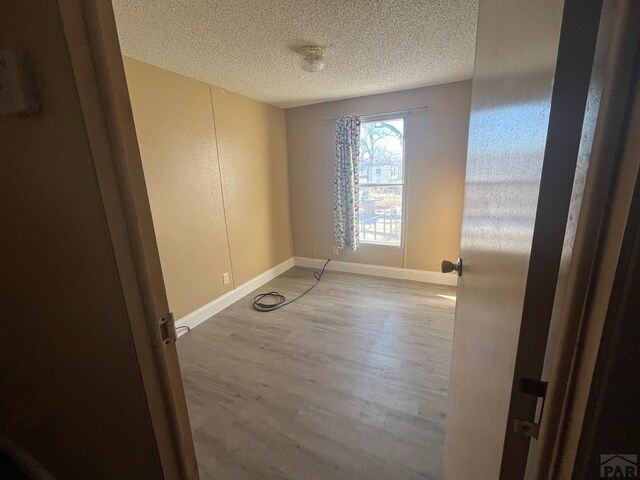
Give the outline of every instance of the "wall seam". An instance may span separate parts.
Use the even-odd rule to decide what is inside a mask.
[[[215,111],[213,96],[213,87],[208,86],[209,91],[212,117],[213,120],[214,136],[216,148],[217,163],[221,188],[221,194],[226,237],[227,241],[227,249],[230,266],[232,277],[231,281],[232,289],[236,289],[236,283],[235,270],[233,264],[233,260],[231,252],[231,245],[229,233],[229,228],[227,214],[227,209],[225,200],[224,181],[221,165],[221,157],[220,153]]]

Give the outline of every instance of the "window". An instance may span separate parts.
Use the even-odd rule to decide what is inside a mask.
[[[360,242],[367,244],[402,246],[402,233],[404,182],[404,118],[390,118],[371,121],[362,120],[360,135],[360,170],[359,174],[360,208]]]

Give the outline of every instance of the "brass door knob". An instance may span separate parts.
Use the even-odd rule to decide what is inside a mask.
[[[442,273],[448,273],[453,271],[457,271],[458,276],[462,276],[462,269],[463,263],[461,258],[457,258],[457,262],[454,263],[448,260],[442,260],[441,269]]]

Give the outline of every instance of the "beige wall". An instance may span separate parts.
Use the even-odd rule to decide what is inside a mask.
[[[293,248],[291,235],[285,118],[283,110],[218,88],[213,88],[213,101],[223,183],[224,196],[231,255],[236,284],[241,284],[292,256]]]
[[[127,77],[170,308],[180,318],[292,256],[284,111],[130,58],[124,58]],[[228,285],[223,285],[223,275],[227,271],[232,279]]]
[[[293,235],[295,256],[330,258],[346,261],[437,271],[443,258],[457,259],[459,249],[471,91],[471,81],[462,82],[319,104],[286,110],[286,115]],[[334,123],[321,120],[349,114],[375,114],[412,108],[428,106],[427,110],[414,111],[408,117],[406,128],[406,224],[404,248],[363,245],[355,252],[344,250],[338,255],[333,254],[333,228],[332,224]]]

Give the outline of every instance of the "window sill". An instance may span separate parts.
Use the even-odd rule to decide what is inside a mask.
[[[404,248],[402,244],[398,245],[391,244],[377,243],[364,241],[360,241],[358,246],[367,248],[371,247],[376,248],[381,248],[388,249],[401,250]]]

